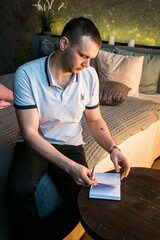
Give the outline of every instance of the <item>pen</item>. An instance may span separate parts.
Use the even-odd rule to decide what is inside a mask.
[[[93,179],[95,167],[94,165],[91,172],[91,181]]]

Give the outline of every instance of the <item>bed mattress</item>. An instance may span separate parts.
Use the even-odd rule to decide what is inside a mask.
[[[150,168],[152,165],[155,159],[160,156],[160,120],[159,120],[154,123],[144,130],[142,130],[135,134],[131,136],[118,145],[122,152],[127,158],[129,162],[131,167],[145,167]],[[105,153],[104,157],[102,156],[101,155],[101,159],[96,165],[96,171],[99,172],[103,172],[115,169],[110,159],[110,154],[106,155]],[[93,162],[91,165],[92,166]]]

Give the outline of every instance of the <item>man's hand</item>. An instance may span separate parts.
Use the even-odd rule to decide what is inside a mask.
[[[90,170],[86,167],[80,164],[74,163],[72,167],[69,172],[69,173],[77,184],[78,185],[82,185],[89,186],[93,184],[96,184],[97,182],[95,178],[90,178],[92,177],[91,172],[91,170]]]
[[[122,171],[121,174],[121,180],[125,177],[127,177],[129,173],[130,169],[128,161],[126,157],[124,156],[123,155],[120,151],[119,149],[114,149],[111,154],[110,157],[114,165],[115,169],[116,172],[120,172],[120,167]]]

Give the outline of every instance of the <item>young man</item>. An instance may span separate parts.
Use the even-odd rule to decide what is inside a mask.
[[[127,176],[130,169],[127,160],[122,154],[118,148],[114,147],[115,143],[110,134],[107,126],[101,115],[99,107],[99,84],[97,75],[95,70],[89,66],[91,59],[95,58],[101,45],[101,38],[99,33],[93,22],[88,19],[80,17],[73,19],[67,23],[62,32],[58,50],[49,56],[29,62],[18,68],[15,78],[14,87],[14,99],[17,116],[21,131],[15,147],[12,166],[9,174],[6,194],[7,204],[15,235],[15,240],[43,239],[45,240],[62,239],[76,226],[79,221],[79,217],[77,199],[81,185],[90,185],[96,183],[96,179],[91,180],[91,173],[87,165],[83,148],[83,143],[81,127],[81,120],[83,113],[91,133],[95,140],[109,153],[112,148],[111,155],[111,159],[117,172],[122,168],[122,172],[121,179]],[[57,188],[62,200],[60,204],[54,212],[43,221],[41,221],[36,207],[34,194],[39,180],[46,170]]]

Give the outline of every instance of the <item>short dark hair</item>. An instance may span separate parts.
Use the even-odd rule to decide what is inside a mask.
[[[74,45],[81,42],[81,37],[84,36],[90,36],[91,40],[92,40],[100,47],[102,42],[100,34],[97,28],[93,22],[89,19],[84,17],[77,17],[79,18],[74,18],[69,21],[65,26],[61,34],[61,38],[63,36],[67,37],[71,44]]]

